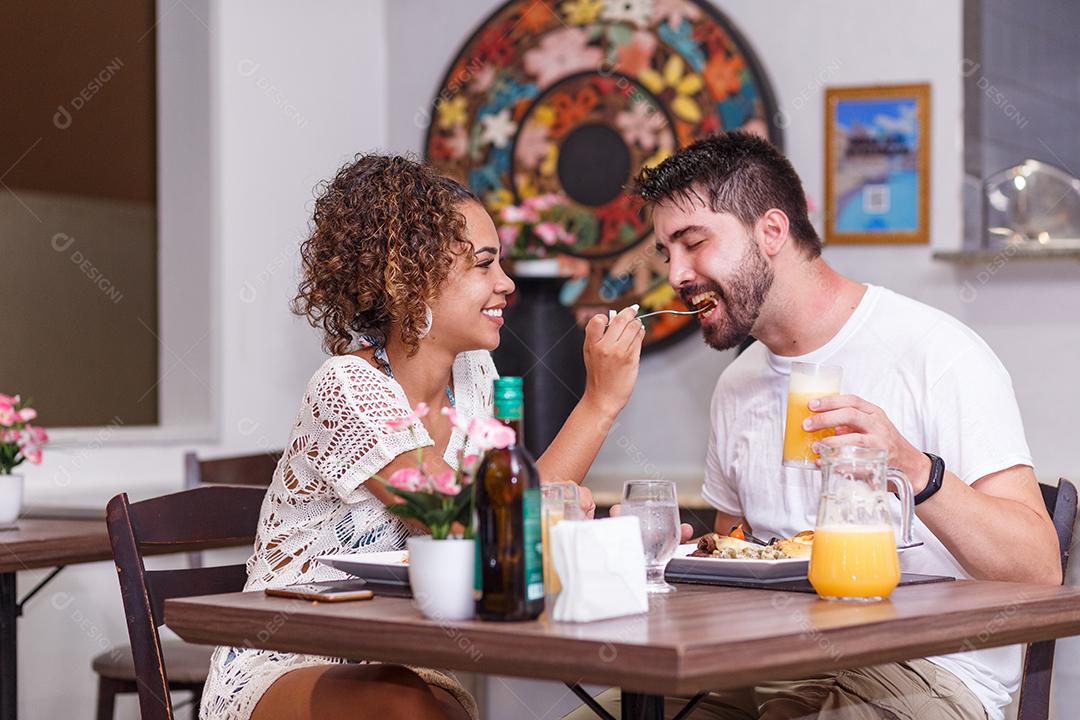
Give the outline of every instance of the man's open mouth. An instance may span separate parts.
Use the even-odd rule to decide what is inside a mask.
[[[706,320],[714,313],[720,302],[718,295],[712,291],[705,291],[695,295],[690,298],[690,304],[692,309],[696,311],[700,311],[697,317],[701,320]]]

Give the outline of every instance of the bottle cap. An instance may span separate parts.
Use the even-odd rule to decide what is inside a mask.
[[[523,391],[522,378],[517,376],[504,376],[494,380],[494,401],[495,417],[501,420],[523,420]]]

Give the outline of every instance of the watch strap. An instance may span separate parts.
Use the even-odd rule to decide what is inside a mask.
[[[926,486],[914,497],[913,501],[914,505],[918,505],[926,501],[940,490],[943,482],[945,467],[943,459],[935,454],[923,452],[931,461],[931,468],[929,478]]]

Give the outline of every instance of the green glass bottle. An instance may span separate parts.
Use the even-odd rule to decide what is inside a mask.
[[[523,445],[523,404],[522,377],[500,377],[494,383],[495,417],[516,432],[516,442],[507,448],[488,451],[478,471],[476,485],[480,594],[476,612],[481,619],[510,621],[535,619],[544,611],[544,593],[542,567],[540,478],[534,461]]]

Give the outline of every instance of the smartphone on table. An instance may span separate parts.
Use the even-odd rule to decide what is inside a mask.
[[[375,594],[363,579],[351,580],[318,582],[298,584],[279,588],[266,588],[265,593],[272,596],[303,599],[321,602],[336,602],[371,599]]]

